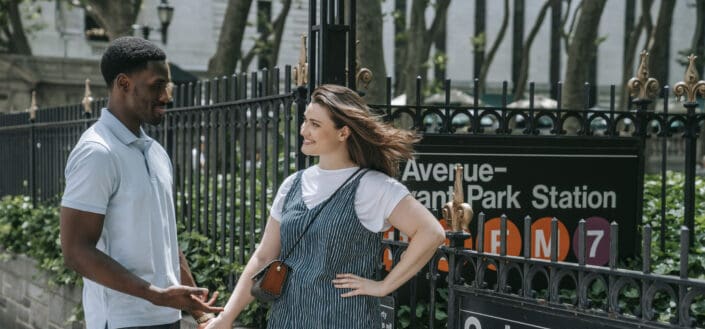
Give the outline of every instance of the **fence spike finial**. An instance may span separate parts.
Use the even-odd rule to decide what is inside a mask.
[[[173,102],[173,94],[174,86],[175,86],[172,80],[172,76],[170,68],[170,62],[167,60],[165,60],[165,63],[167,71],[167,79],[168,81],[166,87],[166,91],[168,99],[169,102]]]
[[[659,84],[656,79],[649,77],[648,62],[648,58],[649,54],[645,49],[640,54],[641,59],[637,74],[637,76],[630,79],[627,84],[630,95],[638,99],[646,99],[654,97],[659,88]]]
[[[84,96],[81,102],[82,105],[84,109],[84,113],[89,113],[89,115],[92,111],[91,103],[93,102],[93,99],[90,87],[90,79],[87,78],[85,81],[85,89]]]
[[[689,62],[688,68],[686,70],[684,80],[679,82],[674,85],[673,91],[680,101],[681,96],[686,96],[686,101],[693,104],[698,93],[705,98],[705,81],[699,79],[697,70],[695,68],[695,61],[698,57],[692,54],[686,58],[688,58]]]
[[[307,51],[307,46],[306,42],[307,38],[306,34],[302,34],[301,39],[301,46],[300,50],[299,61],[294,68],[294,80],[297,86],[307,85],[308,81],[308,76],[309,70],[308,72]]]
[[[30,122],[34,122],[36,118],[36,112],[38,109],[36,98],[36,90],[33,90],[31,96],[31,102],[30,107],[26,110],[29,112]]]
[[[455,181],[452,201],[447,202],[442,209],[443,216],[449,223],[453,232],[463,232],[463,230],[468,230],[471,221],[473,216],[473,211],[470,205],[464,202],[464,196],[462,183],[463,173],[463,166],[460,164],[456,164],[455,171]]]
[[[373,80],[374,76],[371,70],[367,68],[361,66],[360,61],[361,63],[360,56],[360,49],[358,46],[356,57],[356,76],[355,74],[356,83],[362,82],[363,88],[367,89],[372,80]],[[361,42],[357,39],[356,44],[358,44]]]

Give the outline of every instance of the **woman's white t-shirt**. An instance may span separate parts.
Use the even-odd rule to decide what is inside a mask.
[[[409,192],[405,186],[396,180],[379,171],[369,170],[361,179],[355,197],[355,207],[358,218],[364,227],[373,232],[384,232],[392,225],[387,220],[396,206]],[[355,167],[333,170],[322,170],[317,164],[304,170],[301,180],[302,196],[305,204],[310,209],[329,198],[346,179],[359,168]],[[273,202],[269,215],[275,220],[280,221],[284,200],[291,187],[296,175],[295,173],[286,178],[281,185]]]

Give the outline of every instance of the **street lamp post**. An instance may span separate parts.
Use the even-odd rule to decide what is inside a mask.
[[[158,16],[161,26],[160,28],[156,29],[161,32],[162,43],[167,44],[167,31],[173,17],[174,7],[169,4],[167,0],[161,0],[161,3],[158,5],[157,10]],[[142,25],[136,24],[132,26],[134,31],[140,31],[144,39],[149,39],[149,34],[154,28],[146,24]]]
[[[158,15],[161,25],[161,29],[162,41],[165,45],[167,42],[167,33],[168,27],[173,17],[174,7],[168,4],[167,0],[162,0],[157,9],[158,11]]]

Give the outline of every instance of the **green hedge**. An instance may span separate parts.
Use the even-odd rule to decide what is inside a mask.
[[[59,207],[39,205],[33,209],[29,197],[19,196],[5,196],[0,202],[0,257],[7,258],[15,254],[24,254],[36,260],[41,268],[49,274],[49,284],[82,286],[82,282],[74,271],[67,269],[64,265],[60,247],[59,226]],[[220,291],[218,305],[224,305],[230,295],[226,281],[230,273],[241,273],[242,265],[230,263],[228,259],[219,256],[214,252],[210,250],[211,240],[207,237],[195,232],[187,232],[180,224],[179,229],[179,243],[187,258],[195,279],[200,286],[207,287],[212,291]],[[265,320],[266,307],[255,302],[251,304],[240,316],[237,320],[244,326],[262,327]],[[82,319],[82,310],[77,308],[69,322]]]
[[[665,239],[665,251],[660,250],[661,206],[661,175],[647,175],[645,179],[644,192],[643,223],[652,225],[652,248],[653,272],[659,274],[679,275],[680,243],[680,229],[684,222],[684,174],[679,172],[668,172],[666,179],[666,216]],[[688,277],[705,280],[705,178],[697,176],[695,187],[695,228],[693,245],[690,249],[688,263]]]
[[[64,266],[60,247],[59,232],[59,209],[55,207],[43,206],[32,207],[29,197],[19,196],[6,196],[0,202],[0,246],[4,251],[1,256],[7,257],[13,254],[24,254],[36,260],[41,268],[50,274],[50,284],[63,284],[74,285],[80,282],[76,273]]]

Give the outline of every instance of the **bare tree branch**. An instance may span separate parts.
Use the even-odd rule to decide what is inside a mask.
[[[385,103],[386,97],[385,86],[386,68],[384,60],[383,27],[382,3],[378,0],[358,0],[357,7],[356,38],[360,41],[356,49],[357,55],[359,59],[358,65],[368,69],[373,73],[374,77],[366,87],[364,84],[356,84],[356,90],[365,90],[365,99],[368,103],[381,104]],[[357,71],[351,74],[357,74]]]
[[[278,61],[279,54],[281,46],[282,38],[285,25],[291,6],[293,0],[284,0],[283,7],[281,11],[273,23],[274,37],[270,62],[275,66]]]
[[[584,87],[583,83],[587,80],[589,68],[589,64],[596,55],[598,26],[604,9],[606,0],[590,0],[584,2],[578,22],[569,49],[565,77],[565,88],[562,95],[566,109],[574,109],[578,107],[582,104]],[[568,130],[569,127],[563,126]]]
[[[576,8],[571,20],[570,26],[568,31],[564,31],[563,34],[565,49],[566,53],[567,53],[570,47],[573,32],[575,28],[575,25],[579,16],[580,16],[581,10],[583,6],[584,1],[581,1]],[[565,19],[567,22],[567,17],[570,11],[570,8],[566,11],[566,19]],[[569,5],[570,6],[570,2]]]
[[[510,13],[509,4],[509,0],[504,0],[504,14],[501,26],[497,36],[494,41],[492,46],[481,68],[479,80],[480,96],[484,94],[485,87],[487,74],[499,47],[504,38],[506,30],[508,26],[509,19]]]
[[[278,58],[283,32],[285,25],[286,19],[290,10],[292,0],[285,0],[283,4],[283,8],[272,23],[271,26],[262,31],[258,39],[250,49],[242,58],[240,62],[240,66],[243,70],[249,67],[255,56],[264,56],[268,65],[267,69],[270,70],[276,65]],[[262,69],[260,66],[256,69]],[[273,40],[272,38],[272,34],[274,34]]]
[[[523,49],[521,67],[518,82],[513,99],[518,100],[523,98],[528,78],[528,73],[530,50],[533,42],[545,18],[547,12],[550,7],[550,0],[546,0],[542,6],[538,16],[528,36]]]
[[[565,12],[563,17],[561,21],[561,35],[564,42],[565,52],[569,51],[568,50],[569,42],[569,36],[572,31],[573,27],[571,22],[571,24],[570,31],[566,32],[565,27],[566,23],[568,22],[568,18],[571,11],[572,1],[573,0],[568,0],[566,4],[567,4]]]
[[[622,91],[620,95],[620,100],[619,104],[624,108],[626,107],[628,99],[627,81],[633,76],[633,70],[635,58],[636,58],[638,42],[646,26],[648,18],[646,17],[650,16],[651,6],[654,2],[651,0],[644,0],[642,3],[641,15],[638,22],[632,29],[628,37],[626,53],[625,59],[623,64],[622,81]]]
[[[450,2],[450,0],[438,0],[436,11],[436,14],[432,23],[426,33],[429,37],[429,48],[432,41],[437,35],[441,29],[442,25],[446,20],[447,12]]]
[[[12,53],[26,55],[31,55],[32,53],[31,48],[27,39],[19,10],[19,0],[9,0],[5,3],[6,7],[8,20],[5,24],[4,28],[6,36],[6,51]]]
[[[412,7],[410,25],[407,35],[414,36],[408,39],[406,55],[402,73],[400,85],[404,86],[404,92],[407,96],[407,101],[410,102],[416,98],[416,74],[421,75],[423,79],[427,74],[422,70],[422,66],[428,59],[432,42],[445,18],[451,0],[438,0],[436,6],[435,16],[430,28],[427,29],[425,25],[425,10],[430,2],[427,0],[413,0]]]
[[[652,76],[662,84],[668,84],[669,76],[669,51],[668,40],[671,36],[671,30],[676,0],[662,0],[660,6],[657,20],[657,24],[649,38],[649,44],[648,51],[650,55],[648,64]]]
[[[642,11],[642,13],[644,20],[644,27],[646,31],[646,36],[650,36],[652,35],[652,31],[654,27],[653,25],[653,21],[650,13],[653,0],[643,0],[643,3],[642,8],[648,8],[648,11]],[[644,42],[645,42],[644,45],[643,49],[648,49],[649,38],[647,37]]]
[[[215,76],[230,75],[235,71],[237,62],[241,59],[241,47],[247,22],[247,17],[253,0],[229,0],[221,29],[216,53],[210,58],[208,66],[208,75]]]

